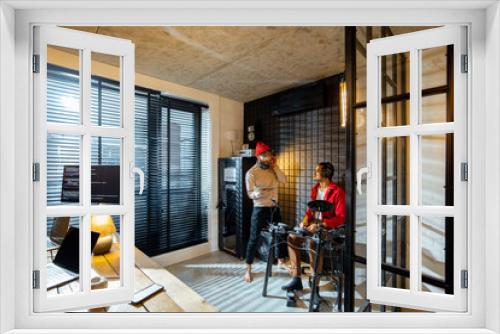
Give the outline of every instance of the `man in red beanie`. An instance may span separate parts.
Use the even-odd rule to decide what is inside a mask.
[[[276,158],[269,146],[262,142],[257,142],[256,147],[256,152],[257,162],[245,175],[247,195],[253,200],[253,209],[251,219],[250,235],[247,247],[246,258],[247,267],[244,279],[247,283],[252,281],[252,265],[255,254],[258,238],[260,234],[260,230],[272,219],[279,222],[279,212],[275,206],[278,199],[278,184],[286,182],[286,177],[276,164]],[[279,259],[283,257],[278,254]]]

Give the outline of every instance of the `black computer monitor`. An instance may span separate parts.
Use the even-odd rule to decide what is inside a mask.
[[[95,165],[91,167],[91,200],[92,204],[120,204],[120,166],[116,165]],[[64,165],[63,175],[61,197],[61,202],[79,202],[79,165]]]

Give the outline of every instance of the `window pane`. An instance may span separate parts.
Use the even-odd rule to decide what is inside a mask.
[[[93,125],[113,127],[121,127],[121,105],[120,82],[120,56],[115,56],[92,52],[92,63],[91,67],[92,73],[91,115],[91,121]],[[104,72],[107,79],[102,78]],[[111,81],[106,79],[114,80]]]
[[[366,45],[373,39],[382,38],[382,27],[361,27],[357,26],[356,29],[356,43],[359,43],[358,46],[362,46],[362,48],[356,46],[356,103],[362,102],[366,102]]]
[[[47,121],[50,122],[80,124],[81,120],[80,103],[81,103],[80,94],[80,78],[79,71],[80,61],[79,50],[49,45],[47,47]]]
[[[108,137],[92,137],[91,148],[92,152],[91,163],[91,182],[92,204],[121,204],[120,194],[121,186],[120,178],[121,146],[121,139]]]
[[[145,94],[135,94],[135,165],[143,170],[145,177],[145,185],[148,185],[150,160],[149,155],[148,130],[148,96]],[[152,216],[148,213],[149,209],[149,187],[145,186],[143,194],[139,195],[140,180],[136,176],[135,181],[135,245],[144,252],[151,246],[148,237],[148,229],[149,227],[148,220]]]
[[[448,78],[448,71],[447,53],[450,51],[453,57],[453,46],[442,46],[440,47],[432,48],[421,50],[421,86],[422,101],[420,119],[421,123],[449,122],[453,121],[453,105],[447,106],[447,92],[436,95],[425,95],[426,90],[447,86],[449,81],[453,81],[453,70],[449,74],[452,77]]]
[[[57,217],[57,218],[47,218],[47,246],[46,250],[47,260],[47,293],[50,298],[52,296],[74,294],[80,292],[79,269],[79,239],[80,217]]]
[[[409,177],[410,173],[409,152],[409,137],[388,137],[380,139],[381,147],[381,163],[380,167],[381,175],[381,197],[380,204],[385,205],[409,205]]]
[[[445,290],[443,288],[437,287],[428,283],[422,283],[422,291],[427,292],[439,293],[444,294],[445,292]]]
[[[443,94],[431,95],[422,97],[421,113],[421,123],[436,123],[443,122],[452,121],[452,119],[447,119],[447,94],[445,93]]]
[[[121,223],[121,216],[101,215],[91,217],[91,231],[99,234],[97,242],[93,250],[91,274],[91,289],[94,290],[117,288],[121,286],[120,277],[120,265],[121,251],[119,234]]]
[[[355,294],[355,310],[359,309],[366,299],[366,265],[358,262],[354,262],[354,272],[355,278],[354,276]]]
[[[362,185],[363,194],[356,192],[354,193],[356,206],[355,223],[355,254],[366,258],[366,243],[367,213],[366,182],[363,178]],[[355,161],[357,170],[366,166],[366,157],[367,153],[366,148],[366,108],[356,109],[356,134],[355,139],[356,151],[356,157]]]
[[[381,236],[381,260],[382,258],[381,286],[386,287],[392,287],[396,288],[409,289],[410,248],[409,227],[409,216],[380,216]],[[401,275],[401,271],[408,271],[408,277]],[[394,270],[389,269],[394,267]]]
[[[201,120],[201,144],[200,151],[201,167],[201,204],[202,226],[201,225],[202,233],[202,238],[206,240],[208,237],[208,209],[210,205],[211,183],[211,160],[210,153],[211,155],[210,134],[210,114],[208,109],[202,109]]]
[[[79,186],[79,173],[81,138],[79,135],[66,135],[49,133],[47,136],[47,206],[62,205],[80,205]]]
[[[169,208],[171,223],[171,229],[170,233],[177,237],[170,240],[170,246],[174,248],[183,246],[187,243],[193,240],[200,240],[202,237],[202,227],[191,230],[185,228],[185,221],[188,220],[201,223],[199,215],[199,208],[193,208],[193,200],[198,198],[200,191],[200,183],[201,179],[199,159],[199,146],[200,134],[198,130],[200,126],[199,121],[200,115],[192,112],[188,112],[172,109],[170,111],[170,134],[169,175],[170,197]]]
[[[447,46],[439,46],[441,47],[430,48],[421,50],[421,81],[422,89],[426,89],[444,86],[447,84]]]
[[[356,27],[356,42],[363,46],[363,48],[356,48],[356,92],[355,94],[356,98],[356,102],[362,102],[366,101],[366,46],[368,37],[367,34],[367,27]],[[373,28],[368,27],[369,31]]]
[[[446,238],[446,223],[453,224],[453,217],[421,217],[421,238],[422,276],[428,276],[445,281],[445,254],[446,246],[445,242]],[[431,284],[422,285],[422,288],[435,292],[441,292],[441,289],[435,289]],[[450,247],[454,247],[451,244]]]
[[[453,205],[453,154],[452,149],[453,133],[446,135],[429,135],[420,137],[421,149],[421,205]],[[447,195],[447,187],[450,187]],[[447,149],[447,144],[450,147]]]
[[[399,126],[408,125],[410,121],[410,104],[408,99],[404,101],[400,101],[396,102],[385,103],[381,105],[382,110],[381,127],[395,126]]]
[[[380,126],[400,126],[409,124],[409,98],[410,84],[409,77],[410,55],[408,51],[404,53],[388,55],[380,57],[381,75],[380,89],[381,95],[381,105]]]

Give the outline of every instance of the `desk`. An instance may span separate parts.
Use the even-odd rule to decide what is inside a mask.
[[[135,291],[138,291],[154,283],[162,284],[166,290],[159,292],[137,305],[127,304],[120,304],[86,310],[77,311],[82,312],[218,312],[217,308],[211,305],[193,290],[175,276],[160,266],[153,260],[136,248],[135,251]],[[100,276],[107,278],[108,282],[108,288],[119,286],[120,260],[119,262],[120,247],[119,243],[114,243],[109,253],[92,257],[92,269]],[[77,282],[72,282],[60,288],[49,290],[49,294],[66,293],[70,293],[79,287]]]

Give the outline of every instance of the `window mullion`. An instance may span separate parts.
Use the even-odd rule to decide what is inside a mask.
[[[82,140],[80,184],[80,194],[85,213],[82,219],[80,233],[80,286],[84,292],[90,292],[90,274],[91,260],[90,237],[90,229],[91,183],[91,139],[89,131],[91,124],[91,51],[88,49],[83,49],[82,53],[81,62],[81,109],[84,132]]]
[[[415,214],[414,210],[418,207],[420,199],[420,148],[418,135],[415,131],[419,123],[420,99],[419,88],[420,90],[420,69],[419,52],[417,48],[410,51],[410,126],[411,130],[410,137],[410,203],[411,210],[410,219],[410,266],[410,290],[416,292],[420,290],[420,248],[419,217]]]

